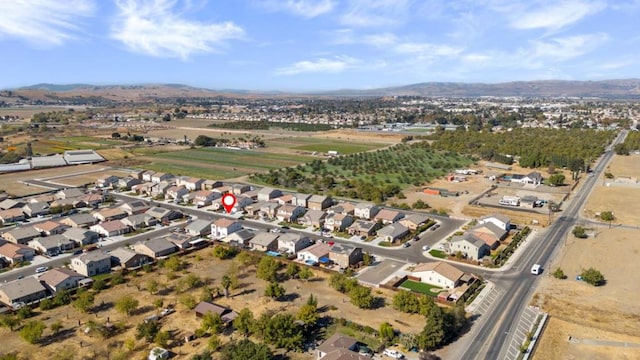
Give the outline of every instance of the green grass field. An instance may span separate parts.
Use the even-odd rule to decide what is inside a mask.
[[[408,289],[416,292],[435,297],[443,288],[423,283],[410,280],[405,280],[399,287]]]
[[[217,180],[227,179],[242,176],[247,174],[247,172],[237,171],[212,167],[203,167],[191,164],[185,164],[165,163],[159,161],[143,165],[144,169],[159,172],[170,173],[177,176],[189,176],[208,179]]]
[[[255,170],[246,173],[254,172],[257,170],[267,170],[296,165],[309,161],[311,158],[306,156],[285,154],[276,154],[258,150],[238,150],[219,148],[197,148],[180,151],[161,153],[152,156],[152,158],[178,160],[188,163],[204,163],[211,166],[219,165],[240,168],[249,168]]]
[[[429,253],[430,254],[435,257],[440,258],[447,258],[447,254],[443,251],[434,249],[432,250],[430,250]]]
[[[316,137],[289,137],[285,138],[267,139],[267,146],[270,147],[296,150],[312,152],[314,151],[321,152],[326,152],[332,150],[338,151],[341,154],[348,154],[372,150],[387,146],[392,144],[376,142],[369,143],[361,141],[348,141],[337,139],[324,139]]]
[[[343,142],[338,142],[335,141],[331,142],[325,142],[316,144],[312,144],[295,147],[293,149],[313,152],[315,151],[325,153],[329,151],[336,151],[340,154],[349,154],[367,151],[382,147],[384,145],[376,144],[363,144]]]

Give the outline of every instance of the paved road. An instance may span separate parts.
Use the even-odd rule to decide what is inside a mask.
[[[568,206],[559,214],[559,218],[548,228],[547,232],[528,248],[514,264],[511,270],[495,274],[488,274],[487,278],[495,283],[497,289],[505,291],[504,295],[497,298],[496,302],[488,308],[488,311],[480,316],[469,333],[459,340],[462,344],[462,353],[452,358],[467,359],[505,359],[512,337],[516,330],[521,317],[536,288],[540,277],[529,275],[530,267],[536,263],[541,265],[545,270],[547,265],[561,246],[566,235],[571,229],[578,218],[579,214],[597,179],[613,157],[614,152],[610,150],[604,154],[594,169],[593,176],[586,177],[581,189],[576,193]],[[627,131],[623,131],[618,138],[614,141],[614,145],[624,140]]]
[[[50,259],[47,262],[16,269],[0,274],[0,283],[4,282],[8,282],[16,279],[20,276],[27,276],[34,275],[36,267],[43,266],[47,266],[51,268],[56,267],[61,267],[66,263],[71,261],[72,256],[66,255],[60,255]],[[126,237],[120,240],[108,240],[100,242],[102,246],[101,248],[94,251],[104,251],[111,250],[123,246],[123,244],[128,243],[132,244],[146,239],[152,236],[157,237],[165,235],[171,232],[172,229],[180,225],[174,225],[172,226],[166,227],[130,237]]]

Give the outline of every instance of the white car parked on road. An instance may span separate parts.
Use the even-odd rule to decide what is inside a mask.
[[[383,352],[383,354],[389,357],[396,359],[402,359],[406,356],[400,352],[396,350],[390,349],[385,349]]]

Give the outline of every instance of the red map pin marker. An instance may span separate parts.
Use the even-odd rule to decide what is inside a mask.
[[[230,213],[236,203],[236,197],[232,194],[225,194],[222,198],[222,204],[227,213]]]

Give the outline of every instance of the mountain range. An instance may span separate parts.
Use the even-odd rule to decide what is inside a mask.
[[[467,83],[433,82],[420,83],[403,86],[368,89],[344,89],[340,90],[302,93],[268,92],[245,90],[219,90],[199,88],[181,84],[102,85],[80,84],[40,84],[14,89],[0,91],[0,100],[18,96],[23,100],[30,99],[44,100],[54,98],[58,99],[84,97],[101,98],[110,101],[142,101],[157,98],[186,97],[275,97],[352,96],[363,96],[372,97],[385,96],[464,97],[494,96],[543,97],[588,97],[611,98],[640,98],[640,79],[618,79],[616,80],[588,81],[547,80],[543,81],[523,81],[499,83]]]

